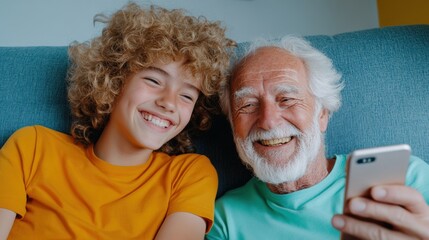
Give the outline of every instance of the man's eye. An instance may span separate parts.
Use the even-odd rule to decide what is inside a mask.
[[[288,94],[281,94],[277,96],[276,97],[276,101],[279,102],[285,102],[289,101],[293,99],[293,96],[291,96]]]
[[[257,104],[255,103],[247,103],[242,105],[238,108],[238,112],[243,113],[251,113],[255,111],[257,107]]]
[[[254,106],[254,104],[253,103],[249,103],[244,105],[240,108],[243,109],[249,108]]]

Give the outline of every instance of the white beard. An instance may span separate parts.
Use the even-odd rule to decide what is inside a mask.
[[[302,177],[306,172],[308,165],[315,160],[320,149],[323,135],[319,128],[318,117],[317,119],[318,114],[315,114],[311,128],[305,132],[300,132],[297,128],[290,124],[286,124],[267,131],[256,129],[252,129],[247,139],[243,140],[237,137],[234,138],[239,156],[246,165],[250,166],[254,173],[261,181],[272,184],[278,184],[288,182],[295,181]],[[282,152],[273,150],[265,154],[269,157],[264,157],[257,153],[253,146],[253,142],[262,139],[268,139],[288,137],[289,136],[295,136],[298,146],[298,147],[289,159],[286,159],[279,163],[272,163],[268,160],[273,157],[279,159],[281,156]]]

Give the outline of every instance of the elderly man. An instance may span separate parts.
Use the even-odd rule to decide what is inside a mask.
[[[265,239],[339,239],[340,231],[364,239],[429,239],[429,165],[415,157],[411,157],[407,177],[406,186],[379,186],[372,188],[371,198],[355,198],[350,201],[348,206],[354,215],[386,222],[394,227],[386,228],[371,222],[348,216],[342,215],[345,175],[345,165],[346,155],[337,155],[330,159],[325,158],[324,134],[331,114],[340,107],[341,78],[334,68],[330,59],[314,48],[302,38],[286,37],[278,42],[264,42],[251,46],[245,57],[238,62],[233,70],[231,80],[224,87],[224,91],[220,93],[221,104],[231,123],[234,138],[240,158],[254,173],[256,177],[243,186],[227,193],[216,202],[215,225],[207,236],[208,239],[258,240]]]

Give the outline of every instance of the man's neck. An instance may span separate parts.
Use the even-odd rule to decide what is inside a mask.
[[[306,174],[302,177],[297,180],[292,182],[288,182],[277,184],[272,184],[266,183],[271,192],[278,194],[285,194],[297,191],[308,188],[315,185],[323,180],[329,173],[332,169],[334,165],[335,161],[333,160],[329,160],[325,158],[324,154],[319,154],[319,157],[315,161],[311,162],[307,169]]]

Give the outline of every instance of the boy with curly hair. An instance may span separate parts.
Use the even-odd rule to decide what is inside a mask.
[[[19,239],[144,239],[203,239],[205,233],[212,227],[214,203],[217,187],[217,173],[207,157],[193,153],[188,131],[206,129],[210,124],[208,100],[219,89],[219,84],[226,76],[234,42],[225,37],[225,29],[217,22],[211,22],[203,18],[188,16],[181,10],[170,10],[153,6],[146,8],[130,3],[109,18],[99,15],[95,19],[107,23],[101,35],[86,43],[70,45],[69,52],[71,63],[68,78],[69,83],[68,94],[72,116],[71,136],[42,126],[29,126],[16,131],[0,150],[0,238]]]

